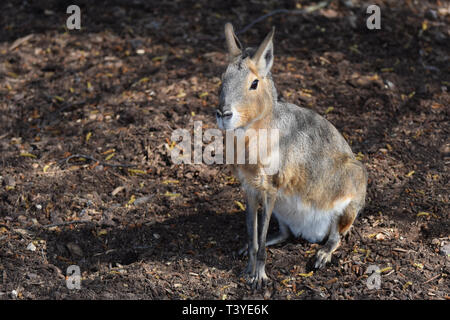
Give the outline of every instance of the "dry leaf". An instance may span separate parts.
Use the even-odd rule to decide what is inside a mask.
[[[387,267],[385,268],[384,268],[378,271],[378,273],[382,273],[392,270],[392,267]]]
[[[328,107],[325,112],[325,114],[327,114],[334,110],[334,107],[330,106],[332,107]]]
[[[299,273],[298,276],[305,277],[310,277],[312,276],[314,272],[312,271],[308,273]]]
[[[169,184],[177,184],[180,182],[177,180],[164,180],[162,183],[166,185]]]
[[[428,29],[428,25],[426,20],[425,19],[422,23],[422,30],[424,31]]]
[[[105,229],[101,229],[97,234],[97,236],[100,236],[107,235],[107,230]]]
[[[403,290],[404,290],[409,286],[413,284],[411,281],[406,282],[403,286]]]
[[[37,156],[27,152],[24,152],[20,154],[20,156],[25,157],[37,158]]]
[[[143,170],[135,169],[128,169],[128,172],[132,174],[146,174],[147,172]]]
[[[410,177],[411,176],[416,172],[413,170],[411,171],[405,175],[407,176],[405,177]]]
[[[115,154],[116,153],[112,153],[108,155],[105,159],[105,161],[107,161],[111,159]]]
[[[245,205],[244,206],[241,202],[237,201],[234,201],[242,211],[245,211],[246,210]]]
[[[136,199],[134,195],[133,194],[127,204],[128,205],[129,205],[133,204]]]
[[[364,154],[360,152],[358,152],[358,153],[355,158],[356,158],[356,160],[360,161],[364,158]]]
[[[164,196],[171,197],[177,197],[181,195],[177,193],[171,193],[167,191],[166,192],[164,195]]]
[[[109,149],[101,154],[105,155],[108,154],[113,153],[116,151],[114,150],[116,149],[113,148]]]

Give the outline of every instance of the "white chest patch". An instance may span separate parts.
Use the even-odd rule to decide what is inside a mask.
[[[320,242],[327,236],[333,219],[337,219],[342,212],[351,200],[350,198],[337,202],[334,208],[330,210],[319,210],[313,207],[305,206],[300,197],[298,196],[285,196],[280,193],[275,205],[273,214],[290,228],[291,232],[297,237],[301,237],[308,241],[313,243]]]

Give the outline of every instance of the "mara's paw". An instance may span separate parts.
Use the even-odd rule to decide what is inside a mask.
[[[326,250],[322,249],[321,249],[317,252],[316,257],[316,258],[314,266],[315,269],[319,269],[323,267],[329,262],[331,261],[331,259],[332,253]]]
[[[264,265],[259,265],[261,266],[257,266],[257,267],[254,274],[247,279],[247,283],[251,286],[253,290],[260,290],[265,288],[268,284],[270,280],[266,274]]]
[[[247,283],[251,286],[253,290],[258,290],[262,289],[266,287],[270,280],[266,274],[265,272],[265,268],[264,266],[260,266],[255,269],[257,270],[252,270],[251,266],[247,266],[242,275],[242,276]]]
[[[269,279],[265,272],[264,268],[257,270],[255,275],[251,281],[250,283],[252,287],[253,290],[260,290],[266,287],[269,282]]]

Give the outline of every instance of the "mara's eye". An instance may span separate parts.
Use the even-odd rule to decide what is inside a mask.
[[[259,80],[257,79],[255,79],[252,83],[250,89],[251,90],[256,90],[256,89],[258,85]]]

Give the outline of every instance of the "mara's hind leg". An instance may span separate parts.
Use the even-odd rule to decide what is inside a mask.
[[[282,221],[279,219],[277,219],[279,228],[279,232],[277,234],[269,236],[266,242],[266,247],[267,247],[279,244],[283,242],[289,238],[291,234],[290,230],[287,224],[286,224]],[[247,254],[248,244],[246,244],[238,251],[239,255],[243,255]]]
[[[357,210],[352,202],[344,210],[342,215],[338,217],[337,221],[333,221],[330,230],[328,238],[324,246],[317,252],[315,265],[314,266],[316,269],[324,267],[327,263],[331,261],[331,257],[333,252],[339,247],[341,236],[345,236],[349,230],[353,223],[355,219],[357,214]]]
[[[349,205],[344,211],[343,215],[340,216],[338,223],[338,229],[341,236],[343,237],[347,236],[348,233],[357,215],[358,211],[355,207],[353,203],[350,203]]]
[[[338,222],[333,222],[331,226],[327,241],[318,251],[316,255],[316,260],[314,266],[314,268],[318,269],[324,267],[327,263],[331,261],[331,257],[333,252],[337,249],[340,243],[340,236],[338,228]]]

